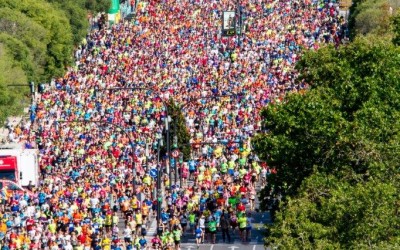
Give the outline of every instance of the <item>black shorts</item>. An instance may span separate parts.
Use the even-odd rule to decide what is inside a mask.
[[[242,232],[246,230],[246,228],[240,228],[238,229]]]
[[[216,234],[217,233],[216,229],[215,231],[210,231],[211,234]]]
[[[177,241],[176,239],[174,242],[176,245],[180,244],[180,240]]]

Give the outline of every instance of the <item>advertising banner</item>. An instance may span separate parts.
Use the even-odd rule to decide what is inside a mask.
[[[236,33],[236,24],[235,11],[224,11],[222,17],[222,35],[225,36],[234,36]]]

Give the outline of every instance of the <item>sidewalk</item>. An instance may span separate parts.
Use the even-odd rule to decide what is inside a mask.
[[[8,140],[8,136],[10,131],[9,132],[9,128],[14,128],[19,124],[20,124],[23,118],[23,116],[13,116],[15,117],[11,117],[7,118],[7,119],[3,127],[0,127],[0,142],[2,142],[4,140]]]

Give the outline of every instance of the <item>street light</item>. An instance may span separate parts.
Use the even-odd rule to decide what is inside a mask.
[[[178,147],[177,129],[177,117],[175,117],[174,122],[174,128],[173,145],[173,149],[174,147],[176,151]],[[177,162],[175,158],[174,161],[174,170],[175,176],[174,181],[176,187],[178,180],[178,179]]]
[[[161,220],[161,215],[162,197],[161,181],[162,175],[162,169],[160,165],[160,147],[161,147],[163,143],[161,139],[161,137],[160,135],[157,139],[157,197],[156,195],[157,203],[157,234],[160,235],[162,231],[162,230],[159,229]]]
[[[179,154],[180,173],[180,188],[184,187],[183,186],[183,154],[181,151]]]
[[[168,116],[165,119],[165,125],[166,133],[167,139],[166,137],[167,155],[168,159],[166,167],[167,173],[169,176],[169,185],[171,189],[172,183],[172,173],[170,167],[171,161],[171,157],[170,140],[170,135],[169,124],[171,121],[172,120],[170,116],[166,115]]]
[[[241,47],[240,37],[242,34],[242,18],[241,9],[240,0],[237,0],[237,10],[238,20],[239,32],[237,32],[237,42],[239,47]]]

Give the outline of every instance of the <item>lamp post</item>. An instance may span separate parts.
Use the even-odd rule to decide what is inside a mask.
[[[176,122],[177,124],[177,120],[175,117],[174,122],[174,131],[173,142],[173,146],[176,150],[178,148],[177,133],[177,129]],[[177,185],[178,179],[177,162],[177,161],[178,160],[174,159],[174,170],[175,176],[174,180],[175,186]]]
[[[240,0],[237,0],[237,6],[238,22],[239,32],[236,32],[237,36],[237,42],[239,47],[241,47],[240,37],[242,34],[242,20],[241,9]]]
[[[160,163],[160,146],[162,146],[162,141],[160,137],[159,136],[157,143],[157,187],[157,218],[157,234],[160,235],[162,231],[162,230],[159,229],[161,220],[161,214],[162,198],[162,194],[161,183],[162,173]]]
[[[172,173],[170,167],[171,161],[171,157],[170,140],[170,135],[169,124],[171,120],[171,118],[167,115],[166,119],[165,120],[166,138],[167,156],[168,157],[167,160],[166,170],[169,177],[169,185],[171,189],[172,183]]]
[[[180,188],[184,187],[183,186],[183,154],[181,151],[179,154],[180,173]]]

